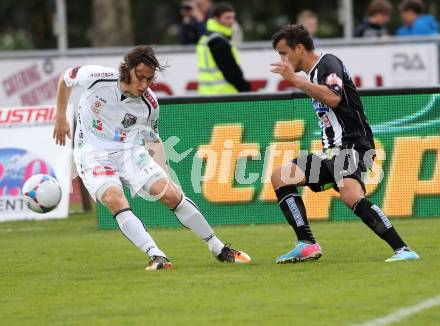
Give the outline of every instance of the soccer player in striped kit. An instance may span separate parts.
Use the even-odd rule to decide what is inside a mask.
[[[297,188],[299,186],[307,186],[314,191],[323,191],[332,187],[339,191],[342,201],[377,235],[389,244],[394,251],[394,255],[385,261],[413,260],[420,259],[418,255],[403,241],[387,217],[379,207],[365,198],[365,185],[363,180],[375,157],[373,135],[365,114],[359,95],[347,69],[339,58],[330,54],[319,55],[315,52],[312,37],[302,25],[286,25],[272,36],[273,48],[279,53],[282,61],[272,64],[272,72],[278,74],[311,97],[313,108],[318,118],[322,136],[323,152],[316,154],[310,154],[296,158],[291,162],[275,169],[271,179],[280,207],[289,223],[293,228],[298,239],[297,245],[289,252],[277,258],[276,263],[293,263],[302,261],[319,259],[322,254],[321,248],[314,238],[307,219],[306,209]],[[295,74],[304,70],[308,75],[308,80]]]

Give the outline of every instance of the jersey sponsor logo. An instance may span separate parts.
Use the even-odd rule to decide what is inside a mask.
[[[126,128],[127,128],[135,124],[136,124],[137,119],[138,118],[128,113],[126,113],[123,120],[121,122],[125,129]]]
[[[116,141],[120,141],[123,142],[126,138],[127,137],[127,133],[126,132],[119,129],[115,129],[114,138],[112,138]]]
[[[91,108],[92,110],[95,114],[99,114],[100,111],[103,107],[106,102],[106,100],[99,97],[95,97],[97,98],[95,102],[92,106]]]
[[[78,66],[73,68],[72,68],[69,73],[69,77],[72,79],[75,79],[77,76],[77,74],[79,70],[81,67],[82,66]]]
[[[329,112],[329,107],[315,99],[312,99],[312,105],[313,107],[315,112]]]
[[[94,119],[93,118],[92,125],[93,129],[94,129],[101,132],[102,130],[103,132],[103,125],[102,120]]]
[[[92,73],[91,72],[90,77],[100,78],[98,77],[113,77],[114,75],[114,73],[110,72],[100,72],[98,73],[94,72],[96,73]]]
[[[155,109],[157,108],[158,104],[157,102],[151,94],[147,91],[145,94],[145,97],[148,101],[153,107]]]
[[[320,127],[323,128],[327,128],[331,126],[331,124],[330,120],[326,114],[322,114],[324,115],[320,116]]]
[[[93,176],[109,176],[116,175],[116,171],[111,167],[107,166],[95,166],[92,172]]]
[[[342,88],[343,84],[342,80],[338,77],[336,73],[331,73],[333,74],[328,75],[326,79],[325,84],[329,86],[335,86],[335,85],[341,88]]]

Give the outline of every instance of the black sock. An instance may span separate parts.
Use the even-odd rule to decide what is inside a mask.
[[[302,198],[297,191],[296,187],[292,185],[288,185],[275,190],[278,199],[279,205],[287,221],[291,225],[295,232],[299,241],[304,241],[312,243],[316,243],[308,223],[306,211]]]
[[[383,212],[377,205],[373,205],[368,199],[362,197],[353,207],[353,212],[362,219],[363,222],[371,229],[381,238],[387,242],[394,250],[400,249],[406,245],[400,237],[397,232],[394,228],[389,220]]]

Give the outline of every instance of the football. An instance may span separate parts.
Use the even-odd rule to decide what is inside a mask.
[[[23,199],[26,206],[31,210],[37,213],[46,213],[51,211],[56,208],[59,203],[61,199],[62,194],[60,185],[56,179],[48,175],[42,174],[38,174],[29,178],[24,184],[22,189]]]

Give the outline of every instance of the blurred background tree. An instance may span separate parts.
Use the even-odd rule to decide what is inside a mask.
[[[93,47],[102,47],[132,45],[134,41],[132,30],[131,7],[131,1],[111,0],[93,0],[92,14],[93,26],[91,34]]]
[[[165,1],[155,0],[66,0],[69,47],[116,46],[146,43],[163,44],[177,44],[180,0],[169,0]],[[294,0],[254,0],[234,0],[230,1],[236,8],[238,20],[243,29],[245,41],[260,41],[269,40],[272,34],[282,25],[289,22],[294,23],[299,12],[305,9],[313,10],[319,16],[319,29],[317,34],[318,38],[343,37],[343,30],[338,18],[339,0],[302,1]],[[56,48],[57,44],[53,29],[55,14],[55,0],[0,0],[0,50],[29,49],[45,49]],[[358,24],[363,18],[370,0],[355,0],[353,4],[354,25]],[[388,28],[391,35],[401,23],[397,8],[400,0],[391,0],[394,7],[393,16]],[[439,19],[440,15],[440,5],[438,0],[425,0],[428,11]]]

